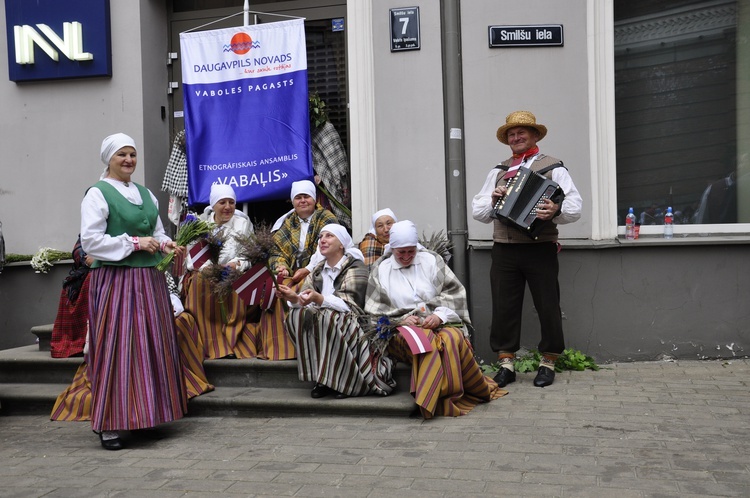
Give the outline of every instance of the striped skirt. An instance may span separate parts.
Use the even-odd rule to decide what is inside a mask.
[[[50,344],[52,358],[66,358],[75,355],[80,355],[83,351],[88,323],[88,303],[89,275],[87,274],[81,286],[80,291],[74,304],[69,301],[66,288],[61,291],[57,314],[53,326]]]
[[[288,332],[285,323],[286,314],[282,300],[283,299],[277,298],[271,308],[262,312],[259,322],[252,325],[255,336],[258,338],[258,357],[264,359],[275,361],[295,359],[297,355],[294,341]],[[291,279],[286,279],[284,283],[298,293],[303,283],[296,284],[292,284]]]
[[[88,374],[88,366],[86,362],[82,362],[75,374],[72,383],[57,398],[50,416],[50,420],[61,421],[89,421],[91,418],[91,385]]]
[[[341,313],[330,309],[314,308],[292,308],[288,314],[286,322],[287,328],[296,345],[298,370],[300,380],[314,382],[325,385],[338,392],[351,396],[361,396],[371,394],[388,395],[396,384],[392,379],[392,360],[387,357],[376,358],[371,354],[368,342],[361,340],[362,332],[356,316],[349,313]]]
[[[90,336],[88,359],[92,396],[91,421],[94,431],[133,430],[147,428],[182,418],[188,408],[171,305],[164,274],[154,268],[140,268],[104,266],[90,272],[89,314]]]
[[[175,323],[183,375],[188,399],[214,390],[214,386],[208,382],[203,365],[202,348],[193,317],[189,313],[183,312],[175,319]],[[79,367],[71,383],[56,399],[50,418],[57,421],[87,421],[91,419],[91,384],[89,379],[87,362],[83,362]]]
[[[415,356],[411,352],[408,345],[401,335],[396,335],[390,340],[387,351],[393,359],[412,365],[411,385],[410,390],[424,418],[428,419],[437,416],[456,416],[468,414],[477,404],[496,399],[506,394],[491,378],[485,376],[475,359],[472,346],[459,329],[452,327],[445,327],[430,333],[430,341],[433,347],[433,351]]]
[[[214,386],[208,382],[203,364],[204,346],[194,318],[189,312],[183,312],[175,318],[175,325],[180,353],[183,376],[185,382],[187,395],[188,399],[214,390]]]
[[[203,353],[205,358],[213,359],[222,358],[232,355],[238,358],[253,358],[257,356],[255,328],[248,325],[246,317],[247,307],[237,294],[232,291],[222,304],[212,290],[211,284],[197,272],[189,272],[182,281],[185,311],[192,315],[203,345]]]

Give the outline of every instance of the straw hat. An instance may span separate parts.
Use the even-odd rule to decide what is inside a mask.
[[[538,131],[539,135],[538,141],[542,140],[548,132],[546,126],[536,123],[535,115],[528,111],[516,111],[506,116],[506,124],[498,128],[496,136],[499,141],[507,145],[508,145],[507,136],[507,131],[511,128],[521,126],[533,128]]]

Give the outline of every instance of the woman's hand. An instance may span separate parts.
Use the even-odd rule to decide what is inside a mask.
[[[280,283],[278,286],[278,292],[282,298],[292,303],[299,303],[300,301],[299,296],[289,287]]]
[[[415,315],[409,315],[401,321],[401,325],[412,326],[420,326],[420,321],[421,323],[420,317],[419,317]]]
[[[310,271],[305,268],[301,268],[296,271],[292,277],[292,282],[296,284],[305,279],[310,273]]]
[[[237,270],[238,266],[238,263],[234,261],[230,261],[225,265],[233,270]]]
[[[95,260],[94,258],[88,255],[86,255],[84,259],[84,262],[85,266],[90,267],[92,267],[91,266]]]
[[[313,303],[319,306],[323,304],[324,299],[322,295],[316,291],[308,289],[303,291],[299,294],[300,304],[304,306]]]
[[[181,257],[185,257],[187,253],[187,249],[186,246],[179,246],[173,241],[168,241],[164,246],[164,252],[168,254],[171,252],[174,252],[175,256]]]
[[[433,314],[426,317],[421,323],[421,327],[427,329],[434,329],[439,328],[442,324],[442,320],[437,315]]]
[[[144,237],[138,237],[139,250],[145,251],[151,254],[155,254],[156,252],[160,250],[160,245],[159,241],[152,237],[146,236]]]
[[[275,272],[277,279],[279,282],[288,277],[289,277],[289,270],[285,267],[280,265],[276,265]]]

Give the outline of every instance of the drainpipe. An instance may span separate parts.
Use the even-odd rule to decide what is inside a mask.
[[[469,279],[467,253],[468,249],[468,236],[464,147],[463,136],[463,98],[460,28],[460,0],[440,0],[443,76],[444,124],[446,140],[446,161],[445,165],[447,204],[447,227],[449,240],[454,244],[452,264],[453,271],[469,293]]]

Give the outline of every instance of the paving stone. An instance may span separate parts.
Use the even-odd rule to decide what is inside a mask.
[[[136,497],[151,498],[237,496],[361,496],[371,498],[466,496],[534,496],[637,498],[709,496],[750,496],[750,441],[747,437],[747,422],[750,418],[750,360],[736,359],[728,367],[717,361],[650,362],[608,365],[606,371],[565,373],[549,389],[534,388],[530,373],[508,388],[508,396],[476,408],[466,417],[425,420],[406,416],[347,414],[241,417],[223,415],[193,416],[163,426],[153,440],[134,434],[128,435],[129,448],[118,452],[103,451],[87,423],[50,422],[46,415],[0,415],[0,497]]]

